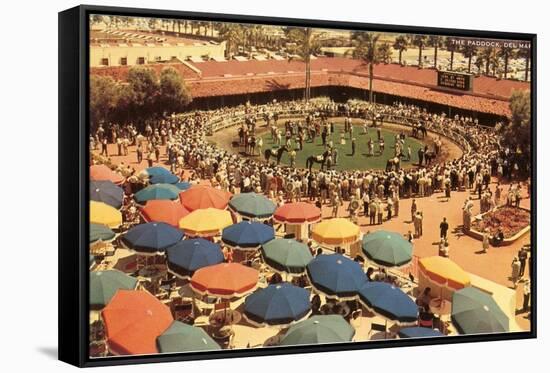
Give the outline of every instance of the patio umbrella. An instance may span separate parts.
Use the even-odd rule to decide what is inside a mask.
[[[476,288],[471,287],[467,287],[458,291],[454,292],[452,299],[452,308],[451,319],[460,334],[495,333],[509,332],[509,318],[497,304],[492,296]]]
[[[117,228],[122,224],[122,216],[121,212],[113,207],[102,202],[90,201],[90,223],[95,224],[99,224],[104,225],[112,229]]]
[[[265,326],[272,326],[285,327],[307,316],[311,310],[311,306],[309,298],[310,294],[307,290],[287,283],[280,283],[267,286],[266,288],[257,290],[245,299],[244,308],[244,316],[248,322],[258,327]]]
[[[169,308],[147,291],[129,290],[118,290],[107,306],[102,310],[102,316],[105,326],[107,344],[110,352],[117,355],[151,354],[158,353],[156,339],[173,323],[173,318]]]
[[[359,240],[360,232],[360,228],[355,224],[344,218],[334,218],[332,219],[325,220],[315,225],[312,232],[312,238],[318,243],[330,246],[336,246],[340,245],[351,244]]]
[[[90,244],[94,244],[100,242],[109,242],[113,240],[116,236],[115,232],[105,225],[93,223],[91,225],[90,223],[89,242]]]
[[[280,343],[281,346],[306,345],[314,345],[328,343],[339,343],[351,341],[355,333],[353,328],[341,315],[317,315],[291,326],[282,339]]]
[[[319,208],[312,204],[304,202],[297,202],[285,204],[277,208],[273,217],[276,222],[286,224],[308,224],[315,223],[321,220],[321,211]]]
[[[351,300],[356,299],[357,293],[366,281],[366,276],[358,263],[340,254],[333,254],[327,255],[321,254],[314,258],[307,266],[307,275],[314,289],[329,298],[343,300]]]
[[[120,240],[122,244],[129,249],[144,255],[154,255],[158,253],[162,253],[169,247],[175,244],[183,239],[184,235],[182,231],[171,226],[165,223],[155,222],[136,225],[125,233]]]
[[[146,187],[138,192],[134,195],[134,199],[140,204],[144,204],[148,201],[153,200],[175,200],[179,198],[180,189],[175,186],[171,184],[155,184]]]
[[[233,224],[233,220],[229,211],[212,208],[208,208],[206,209],[201,209],[193,211],[179,221],[179,227],[184,230],[187,235],[193,237],[209,237],[218,235],[225,228]]]
[[[182,191],[184,191],[190,188],[192,185],[191,183],[184,181],[183,182],[179,182],[174,184],[179,189]]]
[[[439,256],[433,256],[419,259],[419,268],[422,273],[432,281],[438,284],[454,290],[460,289],[470,285],[470,277],[463,269],[450,259]]]
[[[149,178],[149,184],[157,184],[161,183],[172,184],[178,183],[180,178],[170,172],[170,171],[163,167],[155,166],[157,167],[150,167],[145,170]]]
[[[222,263],[209,266],[196,270],[191,279],[191,288],[198,293],[223,298],[231,298],[244,295],[252,291],[256,288],[259,274],[257,270],[237,263]]]
[[[275,238],[275,233],[273,227],[259,222],[244,221],[237,224],[230,225],[222,231],[222,242],[233,249],[242,250],[253,250],[257,249],[262,245]]]
[[[183,240],[170,247],[166,250],[168,271],[181,278],[189,278],[198,269],[223,262],[224,258],[223,254],[219,245],[210,241],[200,238],[192,239]]]
[[[275,204],[265,196],[252,192],[250,193],[242,193],[233,196],[229,202],[229,208],[234,212],[244,217],[261,220],[270,218],[273,214],[276,208]]]
[[[412,299],[400,289],[384,282],[365,282],[359,291],[359,299],[365,306],[374,312],[387,319],[393,320],[402,323],[415,323],[418,318],[418,307]]]
[[[190,211],[201,209],[213,208],[220,209],[224,209],[227,207],[231,194],[228,192],[208,186],[200,185],[195,185],[179,194],[182,205]]]
[[[179,221],[184,217],[188,215],[189,211],[184,208],[179,202],[168,200],[149,200],[144,207],[141,207],[141,215],[146,222],[163,222],[175,227],[179,227]]]
[[[403,238],[403,236],[394,232],[383,231],[381,230],[364,236],[362,242],[362,251],[368,258],[380,266],[389,267],[398,267],[408,264],[412,259],[412,244]]]
[[[90,199],[99,202],[103,202],[119,210],[123,203],[124,193],[123,189],[112,182],[108,180],[104,181],[95,181],[91,180],[90,183]]]
[[[307,246],[293,239],[287,239],[277,238],[262,245],[261,252],[264,262],[270,267],[276,271],[296,275],[300,275],[304,273],[307,265],[313,258]]]
[[[106,306],[119,289],[130,290],[135,290],[138,280],[118,270],[107,270],[103,271],[90,272],[90,283],[89,304],[91,309],[100,309]]]
[[[157,346],[160,353],[185,352],[215,350],[221,350],[221,347],[201,328],[185,324],[179,321],[174,321],[168,329],[157,338]]]
[[[438,337],[446,336],[437,330],[431,328],[421,327],[406,327],[408,328],[403,328],[399,330],[398,334],[400,338],[417,338]]]
[[[103,164],[98,165],[94,165],[90,166],[90,180],[95,181],[104,181],[108,180],[112,182],[117,185],[121,185],[124,181],[126,179],[121,175],[117,173],[112,170],[107,166]]]

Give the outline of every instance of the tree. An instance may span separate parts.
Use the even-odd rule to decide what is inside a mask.
[[[353,53],[353,57],[361,60],[368,65],[369,75],[369,102],[373,104],[373,93],[374,65],[375,65],[381,62],[381,58],[377,44],[379,39],[379,35],[367,32],[358,32],[360,31],[352,33],[352,42],[355,46]]]
[[[409,44],[406,36],[402,35],[399,35],[395,40],[393,46],[393,48],[399,52],[399,65],[402,65],[402,53],[407,50],[408,44]]]
[[[377,53],[378,53],[380,57],[380,61],[385,64],[387,64],[391,63],[392,55],[391,47],[389,43],[386,42],[379,45]]]
[[[485,64],[485,74],[489,76],[491,68],[493,71],[493,75],[496,75],[496,72],[500,64],[499,58],[497,52],[497,50],[493,47],[485,47],[477,58],[481,57]]]
[[[434,35],[428,37],[428,45],[434,48],[434,69],[438,69],[437,65],[438,57],[438,52],[439,48],[443,46],[443,37]]]
[[[454,39],[448,37],[448,38],[445,39],[445,49],[451,53],[450,60],[450,68],[451,72],[453,70],[454,58],[454,54],[458,49],[458,48],[457,44],[454,43]]]
[[[311,96],[311,55],[314,54],[319,53],[321,48],[320,41],[321,34],[315,34],[312,28],[306,27],[307,28],[299,27],[290,27],[285,29],[286,35],[291,42],[296,43],[297,47],[295,52],[305,64],[305,84],[304,99],[308,102]]]
[[[227,56],[230,60],[233,55],[233,49],[237,49],[239,43],[241,43],[243,39],[243,33],[242,28],[239,24],[234,24],[224,23],[219,30],[219,37],[226,42],[227,47],[226,48]]]
[[[478,51],[477,47],[473,45],[466,45],[462,48],[461,52],[465,58],[468,58],[468,73],[472,72],[471,71],[472,58],[477,55]]]
[[[159,93],[157,96],[157,104],[159,109],[159,113],[166,114],[166,113],[179,112],[183,111],[187,105],[191,102],[192,98],[181,76],[174,67],[166,67],[161,71],[159,85]]]
[[[509,47],[501,47],[498,52],[498,57],[502,58],[504,62],[504,79],[507,79],[508,70],[509,66],[509,62],[510,58],[514,58],[516,54],[515,50],[513,48]]]
[[[427,44],[427,36],[423,35],[413,35],[411,38],[411,44],[415,45],[419,50],[418,61],[418,68],[422,68],[423,65],[422,60],[422,54],[423,50]]]
[[[90,98],[89,102],[90,118],[92,127],[96,128],[99,123],[111,121],[113,113],[117,106],[119,98],[119,89],[116,82],[111,77],[92,75],[90,78]]]
[[[148,119],[156,116],[156,108],[155,104],[159,90],[159,86],[156,75],[154,70],[150,68],[139,66],[134,66],[129,69],[128,76],[128,84],[130,89],[129,108],[134,114],[138,123],[143,123]]]
[[[527,48],[523,48],[518,51],[518,52],[517,56],[520,58],[524,58],[525,60],[525,75],[524,80],[527,81],[529,80],[530,61],[531,57],[531,49]]]
[[[530,91],[514,90],[510,98],[510,103],[511,117],[509,122],[501,128],[503,143],[513,149],[511,150],[520,150],[525,156],[529,157],[531,148],[531,98]]]

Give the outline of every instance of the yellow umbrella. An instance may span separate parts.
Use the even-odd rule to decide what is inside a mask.
[[[426,257],[419,260],[419,267],[421,272],[429,279],[439,285],[441,285],[453,290],[461,289],[470,285],[470,277],[468,273],[464,271],[461,267],[451,260],[447,258],[439,256],[434,256],[430,257]]]
[[[359,240],[360,232],[360,227],[344,218],[335,218],[323,221],[315,225],[312,232],[313,239],[319,243],[332,246],[350,244],[354,243]]]
[[[110,228],[118,228],[122,223],[122,215],[120,211],[109,205],[102,202],[90,201],[90,223],[102,224],[107,226]]]
[[[206,209],[199,209],[190,213],[179,221],[179,227],[184,230],[187,235],[195,237],[197,236],[208,237],[220,234],[220,231],[233,224],[233,222],[230,211],[213,208],[208,208]]]

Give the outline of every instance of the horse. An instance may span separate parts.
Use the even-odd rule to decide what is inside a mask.
[[[284,152],[288,152],[288,150],[287,146],[282,146],[275,150],[276,149],[266,149],[264,153],[264,157],[267,163],[270,159],[272,157],[276,157],[277,163],[277,165],[279,165],[283,154]]]
[[[424,153],[424,159],[425,165],[429,166],[430,165],[432,161],[434,161],[437,156],[436,152],[434,151],[428,151]]]
[[[419,139],[421,134],[423,139],[424,138],[427,136],[427,129],[425,125],[426,124],[419,124],[413,127],[412,132],[412,136]]]
[[[310,172],[314,163],[318,163],[321,164],[321,168],[319,169],[323,170],[329,156],[330,158],[331,154],[330,150],[326,150],[323,154],[316,156],[309,156],[306,160],[306,168],[308,168]]]

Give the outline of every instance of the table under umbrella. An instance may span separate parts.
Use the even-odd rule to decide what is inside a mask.
[[[277,272],[290,274],[291,275],[301,275],[306,271],[306,267],[311,261],[313,257],[308,247],[304,244],[292,239],[277,238],[262,245],[261,252],[264,262],[270,267]]]
[[[118,290],[107,306],[103,310],[101,314],[105,325],[106,338],[109,351],[115,355],[158,354],[156,339],[173,323],[173,318],[169,308],[148,292],[140,290]]]
[[[262,245],[274,239],[275,235],[274,228],[270,226],[259,222],[243,221],[239,223],[231,225],[223,229],[222,234],[222,242],[227,246],[237,250],[256,250]]]
[[[200,209],[214,208],[224,210],[227,206],[231,197],[231,193],[209,186],[197,185],[179,193],[180,200],[183,206],[190,211],[194,211]]]
[[[233,222],[230,211],[211,208],[201,209],[193,211],[179,221],[179,226],[181,230],[182,228],[189,237],[210,237],[218,235],[225,228],[233,224]]]
[[[150,185],[135,193],[134,198],[139,204],[144,204],[148,201],[153,200],[177,200],[179,197],[180,189],[175,186],[171,184],[153,184],[155,185]]]
[[[169,247],[175,244],[183,239],[184,235],[182,231],[165,223],[155,222],[136,225],[133,227],[124,234],[121,239],[121,243],[127,248],[143,255],[151,255],[162,254]]]
[[[90,223],[104,225],[112,229],[116,229],[122,225],[122,216],[121,212],[117,209],[113,207],[102,202],[90,201]]]
[[[255,269],[236,263],[221,263],[209,266],[196,270],[191,279],[191,288],[199,294],[228,299],[236,297],[242,296],[252,291],[256,288],[259,277],[259,272]]]
[[[128,290],[135,290],[138,280],[118,270],[106,270],[102,271],[90,272],[90,283],[89,304],[91,309],[101,309],[107,305],[119,289]]]
[[[362,242],[362,251],[370,260],[379,265],[385,267],[400,267],[409,263],[412,259],[413,248],[411,243],[406,240],[402,235],[398,233],[385,231],[381,230],[382,231],[377,231],[364,236]]]
[[[90,199],[96,201],[105,203],[117,209],[120,209],[123,203],[124,196],[124,192],[122,188],[118,186],[109,180],[101,181],[95,181],[91,180],[90,183]]]
[[[117,173],[112,170],[107,166],[103,164],[98,165],[94,165],[90,166],[90,180],[95,181],[103,181],[108,180],[112,182],[117,185],[121,185],[125,181],[125,177]]]
[[[208,266],[218,264],[223,262],[224,258],[223,254],[219,245],[210,241],[200,238],[192,239],[183,240],[170,247],[166,250],[168,271],[180,278],[188,279],[199,269]]]
[[[317,256],[307,265],[306,270],[307,275],[314,289],[329,298],[341,300],[353,300],[357,299],[357,293],[366,281],[366,276],[361,267],[358,263],[340,254],[334,254],[326,255],[322,254]]]
[[[431,328],[421,327],[406,327],[408,328],[403,328],[399,330],[398,335],[401,338],[422,338],[437,337],[441,337],[446,336],[439,331]]]
[[[356,332],[353,328],[341,315],[317,315],[296,324],[290,327],[281,340],[280,345],[282,346],[305,345],[315,345],[327,343],[339,343],[351,341]]]
[[[285,327],[306,317],[311,312],[310,293],[306,289],[283,282],[284,283],[273,284],[258,290],[251,294],[245,299],[244,308],[244,316],[248,322],[258,327],[269,326]]]
[[[460,334],[499,333],[509,332],[509,319],[496,302],[492,296],[474,287],[467,287],[457,291],[453,294],[452,301],[452,311],[451,318],[454,325]]]
[[[302,202],[294,202],[285,204],[277,208],[273,216],[276,222],[284,224],[294,224],[296,225],[318,223],[321,219],[321,210],[313,204]]]
[[[189,211],[184,208],[178,201],[166,200],[150,200],[140,209],[141,215],[146,222],[163,222],[175,227],[179,227],[179,221],[184,217],[188,215]]]
[[[418,307],[412,299],[400,289],[387,283],[381,282],[365,282],[358,292],[361,303],[366,307],[375,313],[387,319],[395,321],[401,324],[412,323],[416,323],[418,318]]]
[[[201,328],[185,324],[179,321],[174,321],[167,330],[157,337],[157,345],[160,353],[190,352],[214,350],[219,350],[222,348]]]
[[[320,244],[328,246],[335,246],[352,244],[358,241],[361,232],[359,226],[358,226],[347,219],[341,218],[334,218],[332,219],[325,220],[315,225],[312,231],[312,238]]]
[[[257,220],[263,220],[271,218],[277,206],[273,202],[263,195],[252,192],[249,193],[242,193],[233,196],[229,202],[229,208],[234,212],[246,218]]]

